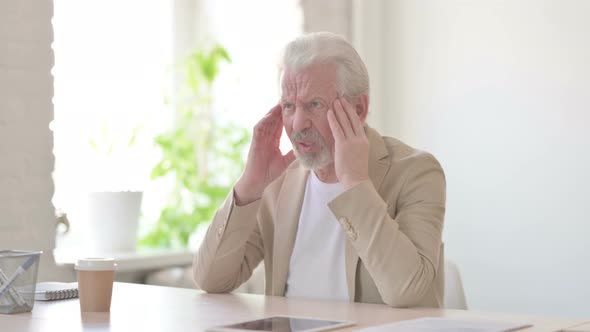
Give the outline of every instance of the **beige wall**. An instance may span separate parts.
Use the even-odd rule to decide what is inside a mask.
[[[496,0],[490,1],[376,0],[362,3],[362,9],[375,15],[365,17],[356,28],[357,36],[382,41],[361,49],[369,61],[369,68],[381,74],[373,83],[380,86],[382,107],[372,107],[373,120],[382,130],[415,146],[433,152],[446,170],[448,199],[445,226],[446,255],[458,264],[462,271],[468,303],[472,309],[521,312],[586,317],[590,316],[590,264],[590,111],[590,2],[582,0]]]
[[[352,35],[352,0],[300,0],[300,4],[302,9],[304,18],[303,27],[304,32],[330,31],[341,35],[351,41]]]
[[[41,250],[45,251],[40,269],[40,279],[57,277],[51,254],[55,239],[55,224],[54,209],[51,202],[53,191],[53,182],[51,177],[54,161],[52,150],[53,146],[53,137],[48,125],[53,118],[53,78],[50,72],[53,65],[53,53],[51,46],[53,39],[51,20],[53,13],[52,1],[22,0],[0,1],[0,249],[24,249]]]

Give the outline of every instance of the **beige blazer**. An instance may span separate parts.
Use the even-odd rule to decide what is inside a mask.
[[[416,306],[441,307],[443,303],[444,277],[444,259],[442,233],[445,208],[445,178],[442,168],[432,155],[416,150],[393,138],[383,137],[373,129],[366,128],[370,144],[369,163],[369,175],[370,179],[344,192],[327,205],[348,235],[345,247],[345,264],[350,301],[385,304],[395,307],[411,307]],[[265,265],[265,294],[284,297],[290,259],[296,234],[308,172],[295,160],[283,174],[267,187],[261,199],[246,206],[235,206],[232,192],[218,210],[194,259],[193,272],[196,284],[207,292],[228,292],[238,287],[250,277],[254,268],[264,259]]]

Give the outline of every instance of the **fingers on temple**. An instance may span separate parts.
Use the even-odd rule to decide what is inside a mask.
[[[283,124],[282,114],[281,111],[282,109],[279,105],[279,109],[276,112],[276,116],[275,114],[276,119],[273,123],[275,127],[274,126],[274,131],[273,133],[275,138],[279,139],[280,138],[282,134]]]
[[[354,106],[348,102],[345,98],[341,98],[342,103],[347,115],[354,133],[357,135],[361,133],[363,130],[361,121],[358,115],[359,114],[356,114]]]
[[[280,105],[276,105],[255,125],[254,130],[254,135],[260,137],[267,136],[271,136],[273,137],[277,135],[277,130],[279,133],[279,138],[282,128],[282,124],[281,109],[282,109]]]
[[[330,109],[327,114],[327,116],[330,128],[334,137],[336,141],[339,141],[345,138],[345,136],[340,125],[340,124],[336,118],[334,109]]]
[[[344,106],[340,100],[340,98],[334,102],[334,111],[337,119],[343,132],[346,137],[353,135],[354,135],[354,131],[353,130],[349,119],[346,113]]]

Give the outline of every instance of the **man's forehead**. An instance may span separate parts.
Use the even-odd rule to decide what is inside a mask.
[[[314,98],[327,96],[329,94],[327,90],[319,89],[309,89],[293,90],[287,89],[289,90],[283,90],[281,97],[281,100],[295,99],[295,98],[304,100]]]
[[[283,99],[296,97],[298,98],[311,97],[317,95],[331,94],[332,92],[336,90],[336,77],[330,73],[323,70],[307,70],[293,71],[285,71],[281,78],[281,91]]]

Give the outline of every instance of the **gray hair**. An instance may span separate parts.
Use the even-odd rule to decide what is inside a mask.
[[[287,69],[297,71],[315,64],[326,64],[331,63],[336,65],[339,80],[337,88],[340,94],[350,97],[354,97],[363,94],[369,95],[369,79],[368,72],[364,63],[359,55],[352,45],[341,36],[330,32],[317,32],[300,36],[286,45],[282,57],[279,70],[279,76]]]

